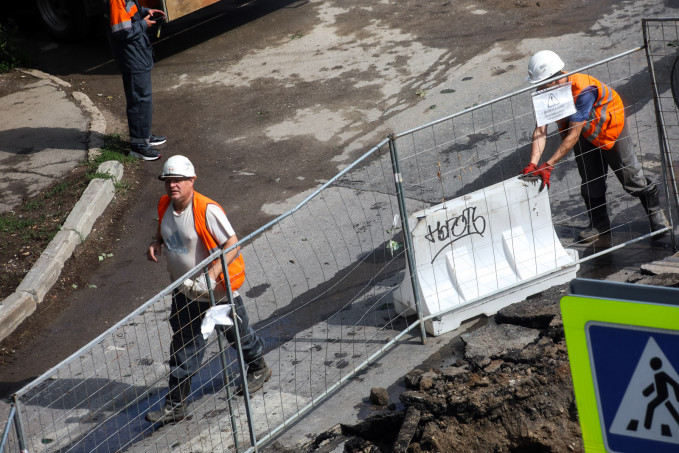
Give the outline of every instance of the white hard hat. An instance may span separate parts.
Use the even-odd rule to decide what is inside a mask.
[[[550,78],[562,70],[565,65],[558,55],[552,51],[548,50],[542,50],[533,55],[530,59],[528,65],[528,74],[527,81],[534,84]]]
[[[174,155],[167,159],[163,167],[163,172],[159,177],[160,181],[166,178],[173,178],[196,177],[194,166],[189,159],[181,155]]]

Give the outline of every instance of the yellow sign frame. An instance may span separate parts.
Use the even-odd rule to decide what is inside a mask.
[[[676,331],[679,317],[679,306],[605,299],[582,296],[569,295],[561,298],[561,310],[575,395],[585,451],[589,453],[607,452],[604,443],[604,428],[601,423],[586,331],[588,323],[592,322]]]

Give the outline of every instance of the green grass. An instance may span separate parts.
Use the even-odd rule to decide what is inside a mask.
[[[52,187],[47,191],[45,193],[43,198],[48,199],[63,195],[68,191],[71,186],[71,184],[67,182],[61,182]]]
[[[15,210],[0,215],[0,234],[19,237],[24,241],[50,241],[59,230],[67,214],[66,209],[71,209],[62,205],[72,192],[83,190],[88,181],[94,178],[111,178],[110,175],[97,172],[99,165],[104,162],[113,160],[121,162],[125,166],[137,166],[141,164],[137,158],[128,155],[128,144],[117,133],[105,137],[104,145],[101,150],[101,154],[90,160],[80,163],[85,166],[86,180],[73,180],[60,182],[50,187],[43,193],[26,201]],[[117,191],[126,192],[132,189],[132,183],[125,181],[121,181],[114,184]],[[42,209],[52,210],[48,213],[40,214]]]
[[[133,185],[130,182],[121,180],[120,182],[114,183],[114,189],[115,187],[117,193],[121,194],[125,194],[129,191],[133,189]]]
[[[34,211],[38,210],[44,206],[45,204],[44,200],[40,200],[36,199],[37,200],[32,200],[28,201],[24,204],[23,209],[26,211]]]
[[[87,179],[90,180],[96,178],[109,178],[111,177],[97,172],[99,165],[108,161],[117,161],[126,166],[139,165],[140,160],[128,154],[128,143],[118,134],[109,134],[104,137],[104,145],[100,150],[100,154],[89,160],[82,163],[87,166]]]
[[[0,23],[0,73],[5,73],[10,71],[20,64],[21,60],[18,55],[18,52],[13,43],[13,38],[16,31],[16,28],[10,25]]]
[[[0,215],[0,232],[12,235],[17,234],[23,241],[44,240],[48,242],[54,237],[61,227],[60,223],[48,222],[46,216],[42,216],[38,219],[25,219],[15,213],[8,213]]]
[[[12,213],[0,215],[0,231],[6,233],[14,233],[23,231],[31,228],[34,224],[34,222],[28,219],[24,219]]]

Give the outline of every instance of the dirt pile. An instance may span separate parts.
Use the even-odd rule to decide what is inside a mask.
[[[464,356],[446,369],[414,369],[403,377],[407,390],[398,397],[403,406],[397,410],[394,405],[356,425],[337,425],[297,451],[320,453],[327,452],[365,453],[390,452],[538,452],[584,452],[559,305],[560,298],[568,292],[568,286],[561,286],[504,309],[482,326],[460,336]],[[638,272],[626,272],[625,281],[662,286],[679,286],[679,275],[671,274],[648,276]],[[371,400],[375,404],[384,400],[379,389],[372,389]]]

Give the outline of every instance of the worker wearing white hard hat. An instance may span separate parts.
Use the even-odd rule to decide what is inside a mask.
[[[195,178],[196,176],[194,167],[190,160],[184,156],[180,155],[173,155],[164,164],[162,172],[158,177],[161,181],[167,178]]]
[[[569,83],[577,112],[557,122],[562,141],[553,154],[538,167],[539,162],[547,143],[547,125],[536,126],[532,138],[530,163],[522,170],[522,175],[537,176],[543,181],[540,190],[550,186],[550,177],[555,165],[573,149],[581,180],[581,195],[585,202],[589,219],[589,226],[578,235],[581,242],[589,242],[610,234],[611,228],[606,199],[606,176],[610,167],[626,192],[640,200],[648,216],[652,232],[666,229],[669,224],[660,205],[657,183],[646,177],[633,149],[625,123],[624,105],[618,93],[607,85],[590,75],[564,72],[565,62],[552,50],[543,50],[536,53],[529,59],[527,81],[541,90]]]
[[[538,52],[530,58],[528,66],[528,72],[527,81],[533,84],[535,84],[548,79],[558,74],[564,68],[565,64],[557,54],[549,50],[544,50]]]
[[[192,270],[218,249],[232,249],[224,254],[224,261],[227,265],[226,273],[219,258],[208,265],[209,284],[202,272],[185,281],[173,292],[170,320],[173,333],[170,345],[170,360],[169,391],[161,410],[148,412],[145,419],[153,423],[175,423],[188,417],[187,399],[191,392],[191,378],[198,371],[205,352],[206,341],[201,332],[202,319],[211,306],[210,297],[211,289],[216,301],[226,300],[227,289],[231,289],[238,321],[237,326],[241,342],[241,351],[248,367],[245,382],[250,393],[260,390],[272,374],[263,357],[264,340],[249,326],[249,318],[238,290],[244,280],[245,274],[243,258],[237,245],[238,239],[223,209],[219,204],[194,190],[196,174],[193,164],[186,156],[174,155],[167,160],[159,177],[165,183],[166,195],[161,198],[158,205],[158,224],[155,237],[147,250],[147,258],[156,263],[164,246],[170,280],[175,281]],[[237,344],[236,331],[230,327],[225,333],[230,344]],[[229,278],[228,285],[225,279],[226,274]]]

